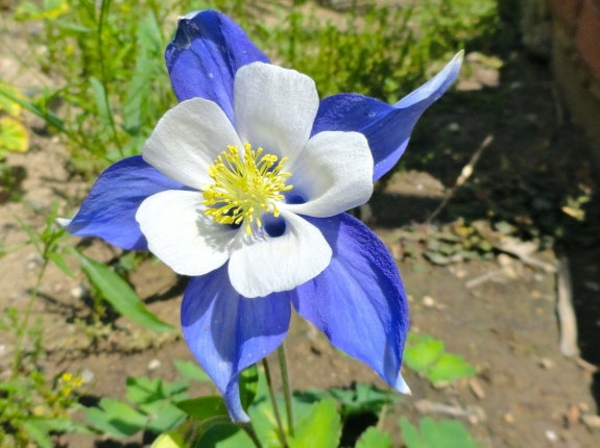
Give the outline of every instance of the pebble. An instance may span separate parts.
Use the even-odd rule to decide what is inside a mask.
[[[161,364],[160,360],[156,359],[154,359],[149,362],[148,367],[147,365],[148,370],[154,370],[158,369],[161,365]]]
[[[566,422],[568,427],[573,427],[580,419],[581,415],[580,408],[576,405],[572,405],[569,409],[567,414],[566,417]]]
[[[81,371],[80,376],[84,384],[88,384],[92,382],[95,377],[95,373],[90,369],[86,368]]]
[[[507,423],[512,424],[515,422],[515,418],[510,412],[505,414],[504,415],[503,417],[506,422]]]
[[[553,361],[547,358],[544,358],[539,361],[539,366],[544,369],[548,370],[552,368],[554,365]]]
[[[475,396],[476,398],[481,399],[485,398],[485,393],[481,385],[477,379],[475,378],[471,378],[468,383],[471,391]]]
[[[427,307],[431,307],[435,306],[435,301],[432,297],[428,296],[424,296],[423,299],[423,305]]]
[[[585,414],[581,416],[581,420],[588,429],[600,429],[600,415]]]
[[[553,443],[558,441],[558,437],[556,433],[552,430],[546,430],[545,433],[546,439]]]
[[[86,289],[81,285],[77,285],[70,289],[70,296],[74,299],[80,300],[83,299],[86,294]]]
[[[459,124],[455,122],[453,122],[448,125],[448,130],[455,133],[459,131],[461,129]]]

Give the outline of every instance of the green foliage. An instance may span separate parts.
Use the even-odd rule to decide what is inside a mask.
[[[331,399],[325,399],[313,404],[308,412],[296,427],[294,436],[288,438],[289,448],[310,448],[316,446],[320,448],[333,448],[337,447],[341,434],[341,421],[340,416],[337,411],[337,405],[335,401]]]
[[[322,20],[317,12],[295,1],[291,11],[275,4],[270,5],[272,14],[283,18],[276,25],[265,25],[259,8],[252,2],[215,0],[202,2],[178,0],[171,4],[149,0],[135,2],[45,0],[41,6],[29,1],[22,2],[13,17],[23,22],[42,21],[43,33],[31,36],[48,50],[35,56],[41,69],[56,78],[66,80],[58,87],[50,86],[43,90],[32,100],[21,100],[21,106],[43,117],[50,127],[64,136],[73,156],[71,161],[83,173],[94,174],[109,163],[126,156],[139,153],[143,143],[162,114],[176,103],[164,65],[164,49],[175,26],[172,14],[212,7],[229,14],[245,28],[253,40],[275,60],[313,76],[322,96],[348,91],[367,94],[392,103],[419,84],[460,48],[474,39],[483,40],[496,30],[496,4],[493,0],[473,1],[428,0],[410,2],[402,7],[375,5],[350,9],[336,22]],[[59,117],[52,105],[58,101],[62,104]],[[0,96],[10,96],[0,88]]]
[[[331,388],[327,390],[313,389],[308,391],[295,394],[298,401],[310,403],[330,398],[334,398],[340,405],[340,413],[344,422],[349,416],[353,414],[368,414],[379,415],[386,406],[400,401],[400,396],[394,392],[389,390],[381,390],[374,386],[361,383],[359,383],[350,388]]]
[[[104,397],[100,400],[99,406],[85,409],[85,416],[96,428],[115,437],[126,437],[131,436],[143,430],[149,431],[157,434],[172,429],[186,417],[186,413],[176,405],[187,397],[188,383],[184,381],[169,383],[159,379],[150,379],[145,377],[135,378],[129,377],[127,381],[127,399],[132,406],[122,401]]]
[[[145,307],[133,289],[117,274],[107,266],[84,255],[77,251],[73,251],[79,260],[82,270],[86,275],[91,285],[95,287],[102,298],[108,302],[122,315],[132,320],[138,324],[151,330],[164,332],[173,330],[172,326],[162,321]]]
[[[24,152],[29,148],[29,140],[27,131],[20,121],[10,116],[2,116],[0,119],[0,157],[2,159],[5,151]]]
[[[461,378],[465,378],[474,375],[476,371],[475,367],[464,360],[461,356],[448,353],[446,353],[443,341],[435,339],[431,336],[426,334],[422,335],[411,333],[410,332],[404,354],[404,361],[406,366],[418,372],[422,373],[433,383],[454,381]]]
[[[186,11],[191,8],[191,1],[182,1],[167,5],[153,0],[147,0],[137,3],[85,0],[70,2],[49,0],[41,8],[30,2],[23,2],[15,13],[14,19],[24,21],[43,21],[43,32],[38,37],[47,50],[36,57],[43,72],[67,81],[58,87],[48,87],[27,103],[25,107],[41,116],[63,136],[73,156],[72,161],[82,172],[96,172],[110,162],[139,152],[142,144],[159,118],[175,101],[164,66],[163,57],[167,36],[158,24],[163,23],[172,11]],[[60,119],[49,120],[53,115],[51,104],[58,99],[63,105]]]
[[[391,437],[387,434],[374,427],[369,427],[361,436],[356,445],[356,448],[392,448]]]
[[[187,379],[198,381],[210,381],[210,377],[205,373],[203,369],[198,366],[198,364],[192,361],[174,360],[173,359],[173,363],[180,375]]]
[[[0,446],[26,446],[30,443],[34,443],[44,448],[52,446],[50,434],[56,432],[88,432],[87,428],[70,420],[70,415],[75,408],[77,396],[76,391],[82,384],[81,378],[70,373],[65,373],[49,379],[39,365],[46,355],[42,345],[43,337],[43,328],[39,320],[31,324],[31,316],[34,304],[38,297],[39,288],[48,264],[53,263],[68,275],[72,274],[62,255],[59,243],[64,234],[64,230],[55,224],[58,208],[55,203],[47,215],[44,228],[39,232],[15,216],[28,239],[25,245],[30,245],[35,248],[42,261],[36,283],[32,289],[25,310],[20,311],[15,308],[8,308],[0,317],[0,330],[13,333],[15,341],[13,358],[8,371],[7,380],[0,382],[0,429]]]
[[[481,445],[477,444],[469,432],[461,422],[450,420],[442,420],[436,423],[433,419],[427,417],[420,420],[418,429],[414,426],[405,418],[400,418],[400,425],[407,448],[481,448]]]
[[[52,447],[50,433],[75,432],[90,433],[88,428],[71,420],[70,415],[76,407],[77,391],[82,386],[81,377],[66,373],[50,379],[39,367],[39,363],[44,357],[45,353],[42,347],[42,328],[40,322],[24,326],[17,309],[9,308],[0,318],[0,331],[16,331],[19,341],[29,341],[27,346],[23,343],[17,344],[10,377],[4,381],[0,381],[0,429],[0,446],[25,446],[33,442],[43,448]]]

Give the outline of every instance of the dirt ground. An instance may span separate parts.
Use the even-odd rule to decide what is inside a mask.
[[[442,338],[450,352],[461,354],[478,368],[476,378],[438,389],[408,369],[404,374],[414,393],[392,408],[383,425],[399,441],[398,416],[407,416],[413,423],[423,414],[439,418],[450,415],[431,411],[432,405],[447,405],[456,412],[483,446],[501,448],[542,447],[592,448],[600,445],[600,429],[589,423],[598,412],[594,365],[600,365],[600,269],[597,195],[586,205],[587,219],[579,223],[560,210],[567,198],[576,194],[582,186],[594,188],[597,176],[579,132],[570,125],[560,105],[547,61],[531,58],[514,39],[498,51],[505,65],[482,63],[474,53],[457,89],[429,110],[416,131],[402,169],[372,198],[368,221],[396,255],[410,300],[412,330]],[[177,377],[171,359],[192,359],[179,334],[164,337],[142,330],[123,317],[95,331],[104,335],[91,345],[90,330],[82,323],[90,313],[82,298],[85,287],[82,274],[73,280],[51,266],[42,282],[40,298],[35,305],[35,315],[43,323],[46,358],[43,366],[48,372],[79,371],[85,375],[88,396],[123,397],[126,376],[146,375],[170,380]],[[456,258],[444,266],[431,263],[420,254],[407,251],[411,234],[422,242],[435,229],[449,227],[458,220],[487,223],[490,228],[500,222],[510,222],[520,242],[533,241],[540,247],[531,257],[554,266],[562,254],[570,261],[574,302],[579,324],[579,347],[584,361],[560,355],[556,307],[557,274],[529,265],[505,250],[491,250],[489,256],[467,261]],[[39,131],[42,127],[35,117],[26,117],[33,145],[29,153],[9,155],[8,164],[22,172],[21,201],[0,203],[0,239],[8,249],[27,240],[15,217],[38,229],[55,200],[65,215],[73,212],[89,185],[68,173],[68,155],[57,138]],[[385,386],[369,368],[334,351],[323,336],[297,317],[286,341],[295,389],[346,387],[357,381]],[[186,283],[164,266],[148,261],[129,279],[148,307],[165,321],[178,325],[181,294]],[[0,308],[24,307],[40,267],[40,259],[30,245],[0,258]],[[472,176],[430,225],[424,224],[487,136],[494,139],[483,151]],[[0,50],[0,78],[34,86],[44,82],[39,74],[19,72],[9,54]],[[140,439],[122,443],[79,436],[59,439],[70,447],[143,446]],[[86,254],[104,262],[114,259],[118,252],[99,241],[84,241]],[[14,341],[11,334],[0,334],[0,372],[6,372]],[[24,45],[18,30],[6,37],[15,45]],[[434,147],[435,158],[419,156]]]

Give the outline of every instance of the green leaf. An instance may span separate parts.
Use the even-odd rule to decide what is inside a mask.
[[[138,324],[151,330],[164,332],[173,330],[172,326],[160,320],[157,316],[146,309],[133,289],[120,277],[116,273],[106,266],[84,255],[77,251],[73,251],[80,261],[82,268],[88,279],[100,292],[105,300],[109,302],[120,314],[130,319]]]
[[[179,401],[187,398],[186,393],[189,387],[188,383],[183,381],[172,383],[165,382],[160,379],[152,379],[145,377],[129,377],[126,379],[127,391],[127,399],[131,402],[139,406],[146,412],[154,412],[155,407],[160,405],[160,403],[169,400]]]
[[[101,399],[98,408],[88,408],[84,411],[87,419],[97,428],[111,435],[118,437],[128,437],[133,435],[145,428],[147,421],[147,416],[146,416],[123,402],[105,397]]]
[[[215,448],[256,448],[255,444],[254,444],[246,433],[238,427],[230,423],[225,424],[217,424],[209,428],[199,441],[192,446],[202,448],[206,447]],[[263,444],[263,448],[270,448],[272,447],[266,444],[261,440]]]
[[[0,151],[26,152],[29,147],[29,137],[26,129],[19,121],[11,117],[7,116],[0,118]]]
[[[313,404],[308,414],[301,420],[296,429],[295,437],[288,437],[288,440],[290,448],[337,448],[341,434],[341,421],[336,402],[332,399],[325,399],[326,400]]]
[[[382,432],[374,427],[369,427],[361,436],[354,447],[359,448],[392,448],[392,443],[390,435]]]
[[[408,448],[482,448],[476,442],[465,426],[460,422],[452,420],[443,420],[437,423],[432,419],[428,417],[419,420],[420,432],[404,418],[400,418],[400,424],[404,440]]]
[[[201,421],[218,417],[225,417],[229,420],[229,415],[222,397],[218,396],[208,396],[197,398],[177,402],[176,406],[188,415]]]
[[[53,126],[60,131],[69,134],[64,125],[63,121],[50,111],[46,109],[42,109],[35,104],[22,98],[17,94],[11,91],[10,87],[0,84],[0,97],[7,99],[15,103],[39,117],[45,120],[48,124]]]
[[[159,433],[172,429],[179,423],[185,419],[186,413],[181,410],[173,403],[184,399],[189,386],[186,382],[167,383],[160,379],[150,379],[146,377],[141,377],[137,378],[129,377],[126,382],[127,384],[127,399],[138,406],[141,411],[147,416],[147,421],[146,428],[152,432]]]
[[[257,366],[254,364],[241,372],[239,386],[241,402],[244,409],[247,410],[256,397],[259,385],[259,375]]]
[[[410,423],[405,417],[401,417],[399,422],[403,438],[407,448],[430,448],[432,447],[427,447],[417,428]]]
[[[151,446],[151,448],[188,448],[183,438],[180,434],[175,431],[169,431],[162,434],[155,440]]]
[[[437,423],[432,419],[428,417],[419,420],[420,432],[413,426],[403,417],[400,421],[403,436],[408,448],[480,448],[480,445],[476,443],[472,436],[467,429],[461,422],[450,420],[443,420]]]
[[[52,432],[71,433],[94,434],[94,432],[84,425],[68,419],[32,417],[26,420],[39,430],[48,433]]]
[[[39,419],[30,419],[23,421],[23,427],[29,436],[35,441],[40,448],[52,448],[52,442],[49,435],[47,428],[39,424],[40,423]]]
[[[426,258],[434,264],[439,265],[446,265],[450,263],[451,262],[450,258],[432,250],[428,250],[423,253],[423,254]]]
[[[431,367],[444,353],[444,345],[443,341],[435,339],[429,335],[417,335],[410,332],[408,339],[406,348],[404,352],[404,361],[408,367],[418,372],[425,371]]]
[[[451,381],[472,376],[476,371],[475,367],[464,360],[464,358],[458,355],[450,354],[444,354],[432,367],[427,373],[429,380],[433,382]]]
[[[123,107],[124,128],[131,135],[138,134],[143,122],[143,113],[148,110],[151,91],[152,81],[163,70],[162,63],[162,58],[156,56],[162,53],[163,44],[161,31],[151,10],[139,24],[136,32],[138,54],[134,71]]]
[[[175,428],[186,419],[187,414],[180,409],[174,404],[167,401],[162,401],[159,406],[155,408],[154,412],[150,415],[150,419],[147,425],[147,429],[150,431],[158,434]]]
[[[399,399],[396,394],[389,391],[384,391],[370,385],[358,383],[355,387],[347,389],[333,388],[329,390],[330,394],[342,404],[342,417],[350,413],[371,412],[378,415],[384,405],[390,404]]]
[[[180,374],[185,377],[192,380],[199,381],[203,382],[212,380],[205,372],[196,362],[184,360],[179,360],[175,359],[173,363]]]
[[[108,102],[105,87],[102,82],[98,79],[94,77],[90,77],[89,80],[96,106],[99,117],[101,118],[105,126],[110,127],[112,122],[111,113]]]
[[[55,252],[48,252],[46,255],[48,259],[54,263],[60,270],[68,276],[72,278],[75,276],[63,257],[59,254]]]
[[[1,381],[0,384],[0,391],[15,392],[17,393],[26,391],[29,387],[28,383],[21,383],[17,381]]]

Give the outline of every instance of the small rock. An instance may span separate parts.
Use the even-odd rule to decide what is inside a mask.
[[[580,408],[576,405],[572,405],[569,409],[566,418],[567,427],[573,427],[579,420],[581,416]]]
[[[88,384],[92,382],[95,377],[95,376],[94,372],[90,369],[86,368],[81,371],[80,376],[84,384]]]
[[[582,412],[588,412],[590,408],[588,404],[584,402],[582,402],[578,404],[578,409]]]
[[[448,130],[451,132],[455,133],[459,131],[460,130],[460,126],[458,123],[454,122],[453,122],[448,125]]]
[[[545,433],[546,439],[553,443],[557,441],[558,441],[558,437],[555,431],[551,430],[546,430]]]
[[[424,296],[423,299],[423,305],[426,307],[431,307],[435,306],[435,300],[429,296]]]
[[[70,296],[74,299],[80,300],[84,298],[87,292],[84,286],[82,285],[77,285],[70,289]]]
[[[588,429],[600,429],[600,415],[585,414],[581,416],[581,420]]]
[[[551,369],[554,365],[553,361],[547,358],[544,358],[539,361],[539,366],[547,370]]]
[[[475,378],[471,378],[468,383],[471,391],[475,396],[476,398],[481,399],[485,398],[485,393],[481,385],[477,379]]]
[[[514,261],[514,259],[508,255],[503,253],[502,253],[497,256],[497,258],[498,264],[502,267],[506,267],[512,265]]]
[[[503,417],[506,422],[506,423],[513,424],[515,421],[515,419],[513,415],[509,412],[505,414],[504,415]]]
[[[149,362],[148,367],[147,365],[148,370],[154,370],[158,369],[161,365],[161,363],[158,359],[154,359]]]

